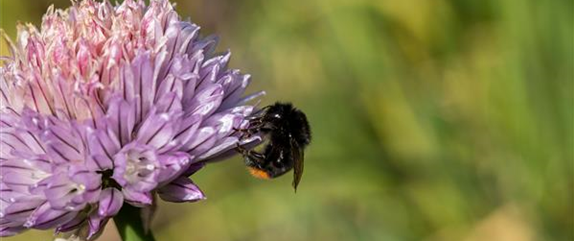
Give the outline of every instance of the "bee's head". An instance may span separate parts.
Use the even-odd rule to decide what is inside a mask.
[[[286,103],[276,102],[275,104],[271,105],[268,109],[266,113],[266,115],[270,118],[280,119],[283,118],[290,113],[293,109],[293,107],[291,103]]]
[[[277,102],[269,107],[265,113],[265,114],[264,118],[266,122],[268,122],[274,126],[279,127],[284,127],[288,124],[291,113],[293,109],[292,105],[289,103],[283,103]]]
[[[306,146],[310,141],[311,137],[310,128],[305,114],[301,111],[297,109],[290,103],[285,103],[277,102],[268,108],[265,114],[265,121],[271,125],[275,129],[281,130],[283,134],[287,133],[292,134],[298,143],[302,146]]]

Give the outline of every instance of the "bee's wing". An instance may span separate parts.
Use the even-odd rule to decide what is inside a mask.
[[[303,174],[304,166],[304,153],[303,149],[299,146],[295,140],[291,140],[291,153],[294,163],[294,176],[293,180],[292,185],[296,192],[298,184],[299,184]]]

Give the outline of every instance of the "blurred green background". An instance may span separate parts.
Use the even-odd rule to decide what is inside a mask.
[[[209,166],[192,177],[208,196],[207,200],[192,204],[162,204],[153,228],[159,240],[466,240],[526,241],[531,240],[574,240],[574,176],[574,98],[574,32],[573,1],[505,0],[379,0],[313,0],[299,1],[277,0],[178,0],[177,10],[204,28],[201,33],[221,35],[220,50],[232,49],[232,66],[255,76],[252,90],[267,90],[266,104],[278,100],[291,101],[308,113],[315,139],[307,150],[305,174],[297,194],[292,192],[290,175],[273,181],[262,181],[250,177],[239,157]],[[69,1],[27,0],[0,0],[1,26],[14,38],[16,20],[39,24],[42,15],[50,3],[62,8],[69,6]],[[5,241],[51,239],[51,232],[31,231]],[[101,240],[118,240],[112,227]]]

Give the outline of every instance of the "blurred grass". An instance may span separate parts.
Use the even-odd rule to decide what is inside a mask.
[[[413,0],[393,1],[311,0],[302,2],[250,0],[240,2],[227,0],[195,1],[179,0],[177,10],[203,27],[203,34],[217,34],[221,36],[220,50],[230,48],[233,53],[231,66],[252,74],[255,80],[253,90],[267,89],[266,103],[278,100],[292,101],[307,113],[312,124],[314,141],[307,151],[305,175],[297,195],[292,193],[289,177],[267,182],[249,178],[239,158],[211,165],[193,177],[208,195],[208,200],[193,204],[162,204],[154,228],[160,240],[561,240],[573,240],[574,104],[574,42],[573,1],[465,0]],[[0,0],[1,26],[14,38],[16,20],[38,23],[50,1],[16,1]],[[51,235],[46,232],[32,231],[7,240],[39,240]],[[66,6],[68,1],[53,1],[60,7]]]

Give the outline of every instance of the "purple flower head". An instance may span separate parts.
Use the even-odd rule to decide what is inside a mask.
[[[249,95],[243,94],[250,82],[250,76],[241,74],[238,70],[226,69],[231,53],[215,54],[216,37],[199,37],[199,27],[187,21],[182,21],[167,0],[152,0],[148,7],[143,1],[127,0],[116,6],[106,1],[83,0],[64,10],[49,9],[43,19],[41,31],[31,25],[18,25],[18,39],[14,44],[5,36],[12,55],[3,57],[0,75],[0,236],[14,235],[27,229],[54,229],[58,232],[68,232],[83,228],[88,230],[88,238],[97,236],[108,220],[119,212],[123,205],[142,207],[153,205],[155,195],[169,202],[194,202],[205,198],[203,193],[188,177],[210,160],[230,155],[237,144],[247,144],[259,142],[258,136],[243,141],[234,129],[248,126],[247,118],[256,108],[248,102],[261,96],[262,92]]]

